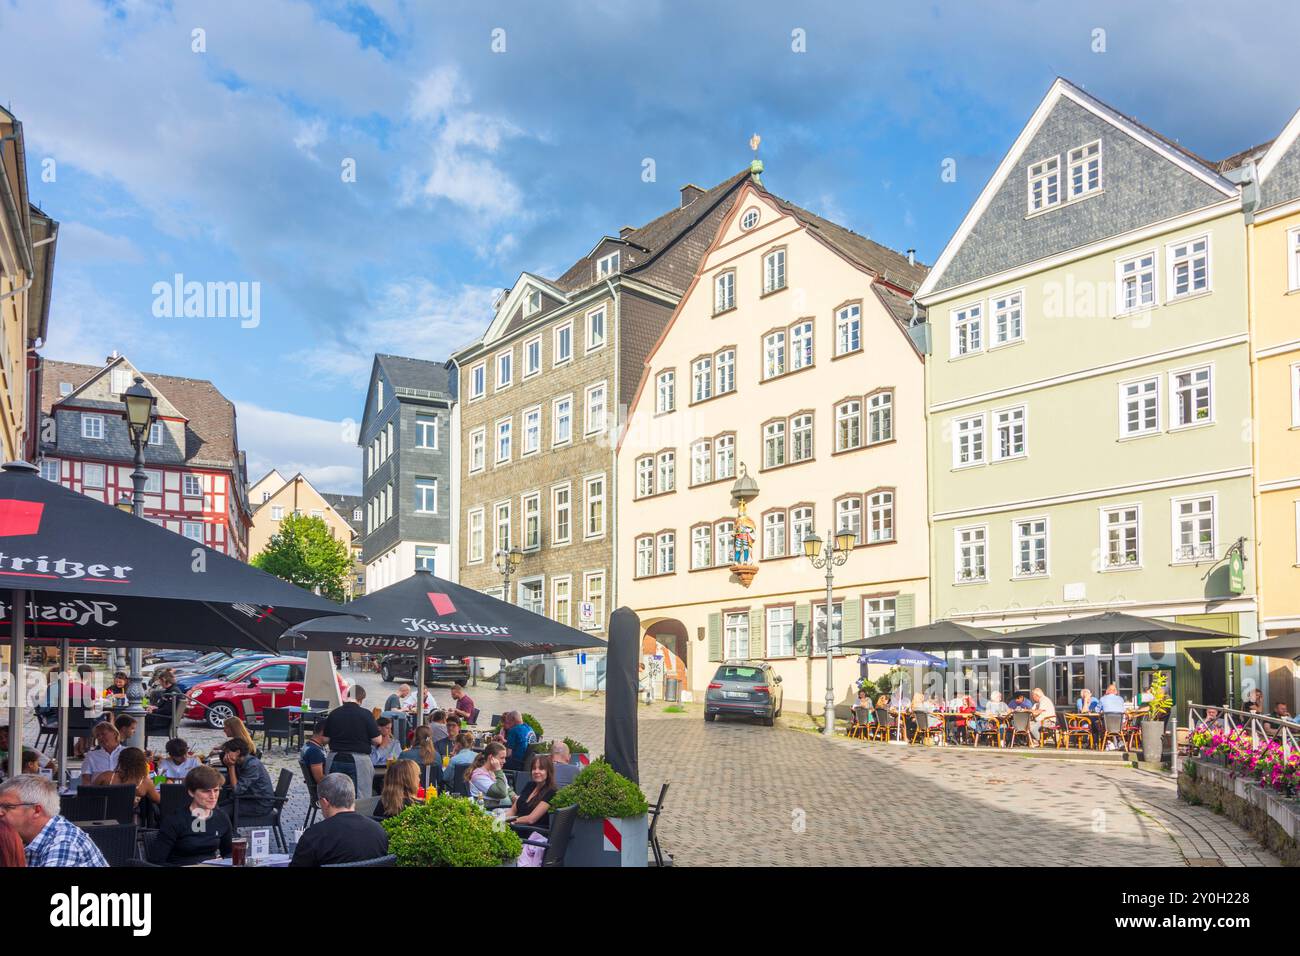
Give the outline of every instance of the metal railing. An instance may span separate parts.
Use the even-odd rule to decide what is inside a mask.
[[[1226,735],[1238,730],[1248,730],[1253,748],[1257,748],[1262,740],[1277,742],[1281,746],[1284,759],[1289,760],[1292,753],[1300,751],[1300,725],[1273,717],[1219,706],[1199,704],[1188,702],[1188,735],[1209,724],[1207,710],[1214,710]],[[1175,746],[1174,769],[1177,772],[1177,746]]]

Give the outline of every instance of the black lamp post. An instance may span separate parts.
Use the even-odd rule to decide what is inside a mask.
[[[834,567],[843,566],[856,542],[856,534],[846,527],[836,534],[829,534],[824,547],[821,538],[812,533],[803,539],[804,555],[816,569],[825,569],[826,587],[825,619],[826,623],[826,691],[823,734],[829,737],[834,735],[835,711],[835,697],[832,650],[833,598]]]
[[[503,577],[503,599],[508,603],[512,603],[510,596],[510,579],[521,563],[523,558],[523,552],[517,547],[511,547],[509,551],[499,550],[494,554],[494,567]],[[505,660],[501,659],[499,663],[497,686],[498,690],[506,691]]]
[[[147,476],[144,470],[144,452],[153,422],[156,397],[145,385],[142,377],[136,376],[133,383],[121,396],[125,409],[123,414],[134,451],[134,469],[131,475],[133,487],[131,510],[136,517],[144,516],[144,493]],[[135,729],[127,745],[143,749],[144,739],[145,711],[141,703],[144,697],[144,686],[141,674],[142,652],[138,646],[129,650],[129,679],[127,687],[127,707],[125,712],[135,718]]]

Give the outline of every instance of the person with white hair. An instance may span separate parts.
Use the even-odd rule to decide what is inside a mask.
[[[383,826],[369,816],[355,812],[356,789],[351,778],[346,774],[335,772],[324,776],[317,787],[317,797],[322,819],[303,833],[296,846],[289,866],[296,867],[309,867],[370,860],[387,855],[389,836]]]
[[[25,854],[28,867],[107,867],[108,863],[98,848],[84,831],[61,815],[58,790],[52,782],[39,775],[22,774],[0,785],[0,815],[17,831],[25,846]]]
[[[555,783],[557,788],[563,788],[572,782],[582,768],[572,762],[572,755],[570,749],[566,743],[557,740],[552,743],[550,753],[554,767]]]

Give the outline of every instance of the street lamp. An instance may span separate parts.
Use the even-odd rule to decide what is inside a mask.
[[[512,547],[507,551],[498,549],[494,555],[494,567],[503,578],[503,598],[508,603],[513,603],[510,598],[510,577],[520,565],[523,559],[523,552],[517,547]],[[500,691],[506,691],[505,674],[505,660],[501,659],[499,665],[497,686]]]
[[[833,737],[835,716],[835,698],[832,651],[833,593],[833,569],[845,564],[849,552],[856,543],[856,534],[846,528],[833,535],[828,532],[828,540],[824,547],[821,538],[814,534],[807,535],[803,542],[804,555],[816,569],[826,568],[826,603],[825,610],[826,632],[826,675],[825,720],[824,735]]]
[[[136,375],[133,383],[121,396],[129,435],[134,451],[134,469],[131,475],[133,490],[130,509],[136,517],[144,517],[144,492],[147,476],[144,471],[144,451],[153,421],[156,396],[145,386],[143,377]],[[144,696],[144,686],[141,674],[142,652],[138,646],[129,650],[129,679],[127,689],[127,706],[125,712],[135,718],[135,729],[127,745],[143,749],[146,716],[141,703]]]

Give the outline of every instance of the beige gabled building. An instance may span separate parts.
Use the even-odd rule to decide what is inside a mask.
[[[277,470],[273,469],[249,487],[248,499],[253,511],[252,523],[249,532],[249,560],[263,551],[278,530],[283,519],[294,514],[318,518],[324,521],[332,536],[347,544],[354,566],[348,578],[345,590],[350,599],[364,592],[364,584],[358,572],[359,555],[355,527],[352,521],[354,510],[341,512],[334,506],[343,502],[353,503],[354,499],[338,495],[326,496],[317,490],[301,472],[286,481]]]

